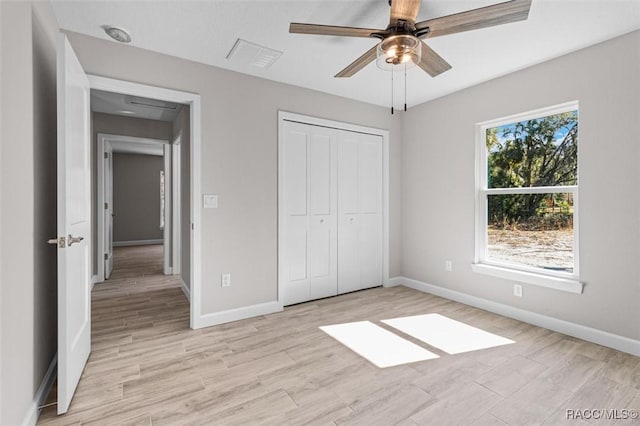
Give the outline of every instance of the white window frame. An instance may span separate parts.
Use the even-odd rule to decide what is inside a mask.
[[[580,109],[577,100],[561,104],[484,122],[476,124],[476,152],[475,247],[475,258],[472,267],[474,272],[534,285],[580,294],[582,293],[583,285],[579,280],[579,186],[556,186],[513,188],[488,188],[487,174],[488,170],[488,151],[486,145],[486,130],[495,127],[548,116]],[[505,262],[489,258],[487,250],[488,228],[488,197],[491,195],[530,194],[534,193],[572,193],[574,202],[573,227],[574,231],[573,252],[574,265],[572,273],[549,270]]]

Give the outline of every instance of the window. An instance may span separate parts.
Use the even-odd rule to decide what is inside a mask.
[[[484,123],[478,125],[478,162],[476,224],[476,260],[474,270],[526,282],[572,291],[576,289],[578,274],[578,103],[571,103]]]

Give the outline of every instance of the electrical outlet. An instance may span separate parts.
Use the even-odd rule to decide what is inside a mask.
[[[452,262],[451,260],[447,260],[446,262],[445,260],[445,270],[448,272],[452,272]]]
[[[226,273],[221,275],[221,287],[230,287],[231,285],[231,275],[230,273]]]
[[[522,297],[523,296],[523,292],[522,285],[520,284],[514,284],[513,291],[514,296],[518,297]]]

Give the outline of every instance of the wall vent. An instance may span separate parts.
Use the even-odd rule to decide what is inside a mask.
[[[282,54],[282,52],[263,46],[253,43],[243,39],[238,39],[228,54],[226,58],[239,65],[250,66],[258,68],[266,69],[270,68],[273,64]]]

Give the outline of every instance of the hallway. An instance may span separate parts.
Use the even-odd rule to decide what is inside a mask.
[[[94,411],[97,415],[95,419],[99,424],[105,413],[99,408],[130,397],[130,388],[145,388],[131,385],[135,383],[150,383],[149,376],[160,380],[164,375],[147,374],[149,366],[164,362],[170,364],[178,361],[173,358],[183,350],[171,350],[180,345],[169,345],[165,337],[189,331],[189,303],[181,289],[179,276],[163,276],[163,245],[158,245],[114,247],[114,269],[110,280],[95,285],[92,295],[92,351],[79,384],[68,414],[57,418],[55,405],[45,408],[37,424],[77,424],[80,417],[84,424]],[[171,387],[163,385],[158,388],[152,379],[150,388],[163,389],[171,393]],[[55,385],[46,404],[56,400]],[[141,397],[151,392],[148,390],[137,395]],[[136,380],[143,377],[147,380]]]

